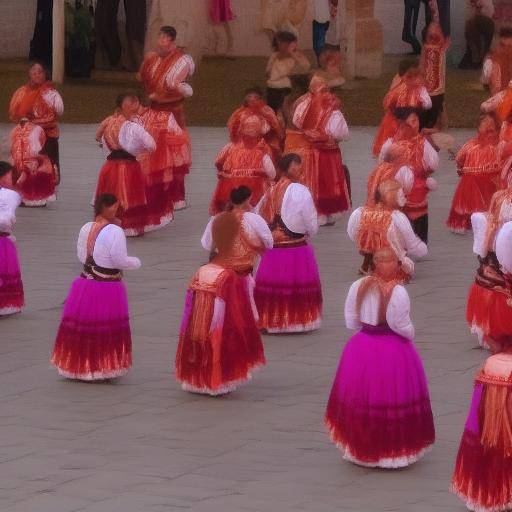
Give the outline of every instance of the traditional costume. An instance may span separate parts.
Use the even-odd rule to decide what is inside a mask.
[[[458,452],[450,490],[459,496],[469,510],[477,512],[500,512],[512,509],[512,353],[506,352],[489,357],[476,377],[472,400]]]
[[[410,167],[406,165],[403,165],[402,159],[398,156],[389,161],[379,163],[369,176],[367,182],[367,204],[374,205],[378,189],[381,184],[386,181],[391,180],[397,181],[401,186],[403,191],[406,196],[411,192],[414,184],[414,174]]]
[[[481,80],[483,84],[488,86],[491,96],[493,96],[504,90],[512,79],[512,46],[500,44],[488,57],[484,62]]]
[[[512,188],[505,191],[499,191],[494,195],[488,213],[474,213],[471,218],[474,237],[473,251],[477,256],[480,264],[474,282],[471,287],[468,298],[466,314],[466,318],[472,333],[478,336],[479,344],[486,349],[491,345],[500,344],[507,340],[512,334],[512,310],[509,305],[509,292],[505,275],[500,267],[496,254],[496,239],[502,225],[507,222],[512,220]]]
[[[62,116],[64,109],[62,98],[51,82],[48,81],[39,86],[25,85],[16,90],[11,100],[9,110],[9,116],[12,122],[19,123],[21,119],[27,118],[33,123],[38,125],[44,130],[46,137],[41,153],[47,156],[56,168],[57,178],[57,185],[60,180],[59,145],[59,132],[58,117]]]
[[[288,130],[284,153],[296,153],[301,157],[303,168],[302,182],[310,191],[314,199],[318,214],[319,225],[332,224],[346,211],[351,207],[349,176],[348,170],[343,163],[339,142],[347,138],[349,134],[348,126],[340,109],[340,103],[336,96],[328,90],[325,83],[322,79],[317,78],[312,80],[309,92],[297,100],[293,116],[293,123],[300,131]]]
[[[19,194],[13,190],[11,190],[0,186],[0,317],[21,312],[24,305],[24,294],[19,262],[15,240],[12,234],[13,229],[16,219],[15,213],[17,208],[21,202],[21,198]]]
[[[47,202],[56,200],[56,177],[55,169],[48,156],[42,153],[46,140],[45,132],[39,125],[22,121],[11,131],[11,155],[13,160],[15,185],[22,198],[23,205],[32,207],[39,206],[46,206]]]
[[[105,193],[114,194],[118,199],[120,204],[119,217],[121,221],[121,225],[127,236],[141,236],[147,228],[151,229],[154,224],[148,219],[148,212],[146,194],[146,179],[136,158],[142,152],[155,150],[156,144],[153,138],[141,125],[129,120],[121,113],[116,113],[103,121],[98,133],[102,135],[103,144],[107,147],[110,153],[105,164],[101,169],[96,190],[96,197]]]
[[[471,215],[475,212],[487,211],[492,197],[498,187],[499,181],[500,161],[498,143],[498,135],[494,129],[481,134],[467,142],[457,154],[456,161],[458,172],[461,177],[454,195],[449,216],[446,222],[449,229],[456,233],[464,233],[471,229]]]
[[[325,421],[333,442],[337,445],[345,459],[359,465],[370,467],[397,468],[404,467],[418,461],[434,443],[435,435],[427,381],[421,360],[413,344],[414,328],[410,318],[410,300],[406,289],[394,281],[388,281],[378,276],[369,276],[352,283],[345,305],[345,320],[348,329],[360,331],[348,341],[343,351],[329,399],[325,416]]]
[[[220,395],[232,391],[250,379],[254,371],[265,364],[264,349],[257,325],[257,318],[252,296],[252,268],[259,253],[272,246],[272,235],[261,216],[237,210],[222,213],[210,220],[202,239],[203,246],[212,253],[212,260],[197,271],[188,288],[175,363],[176,377],[186,391],[214,395]]]
[[[227,144],[219,153],[215,163],[217,170],[218,182],[210,203],[210,214],[214,215],[223,211],[228,204],[231,191],[240,186],[244,185],[251,189],[252,193],[251,205],[256,206],[261,198],[271,185],[271,181],[275,178],[276,172],[270,153],[270,149],[261,137],[261,121],[259,117],[252,115],[242,120],[240,128],[239,142]]]
[[[257,211],[269,225],[273,236],[273,249],[266,252],[263,256],[256,275],[255,300],[258,311],[260,328],[270,333],[306,332],[319,328],[321,324],[322,306],[322,291],[318,268],[313,247],[308,244],[308,238],[316,234],[318,230],[317,214],[312,196],[306,187],[298,183],[293,183],[288,177],[282,177],[266,194],[258,206]]]
[[[57,367],[59,374],[71,379],[86,380],[100,380],[118,377],[127,373],[132,364],[131,341],[127,295],[122,279],[122,270],[140,268],[141,264],[139,258],[127,256],[126,238],[121,228],[100,218],[95,222],[90,222],[83,226],[79,235],[77,247],[78,258],[84,266],[81,276],[74,280],[66,300],[51,362]]]
[[[179,197],[184,195],[184,190],[178,190],[179,186],[184,185],[184,178],[175,180],[177,176],[184,177],[189,171],[191,164],[191,150],[190,137],[187,130],[180,128],[171,112],[160,111],[145,107],[139,114],[137,121],[152,136],[156,143],[156,150],[152,152],[143,152],[138,155],[138,159],[146,179],[146,191],[148,223],[145,232],[163,227],[173,221],[175,203],[177,208],[183,207],[185,203],[180,203]]]

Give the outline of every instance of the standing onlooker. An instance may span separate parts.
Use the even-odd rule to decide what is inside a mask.
[[[321,51],[325,44],[327,31],[328,31],[331,19],[335,18],[337,12],[338,0],[314,0],[314,15],[312,29],[313,27],[313,49],[318,59]]]
[[[494,10],[493,0],[467,0],[470,15],[465,26],[466,50],[465,54],[459,65],[460,69],[478,69],[482,64],[486,54],[490,51],[495,31],[495,24],[493,20]]]

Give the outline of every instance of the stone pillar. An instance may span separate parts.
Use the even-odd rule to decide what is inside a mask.
[[[53,14],[52,19],[53,25],[52,29],[53,33],[52,40],[52,80],[57,83],[62,83],[64,79],[65,63],[65,11],[64,0],[53,0]]]
[[[343,73],[349,78],[377,78],[381,75],[383,54],[383,31],[381,23],[374,17],[374,0],[342,0],[340,10],[340,17],[341,49],[344,54]]]

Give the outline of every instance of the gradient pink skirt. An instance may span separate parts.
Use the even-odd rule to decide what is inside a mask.
[[[20,312],[24,305],[24,293],[18,256],[16,247],[13,241],[8,237],[0,236],[0,316],[8,315]]]
[[[234,15],[231,8],[231,0],[210,0],[209,14],[212,22],[215,23],[222,23],[231,21],[235,19]]]
[[[412,342],[396,334],[387,327],[364,326],[362,330],[353,336],[346,345],[340,361],[326,410],[325,421],[333,441],[340,449],[345,459],[363,466],[389,468],[405,467],[420,459],[435,440],[435,434],[427,381],[421,360]]]
[[[131,349],[131,336],[126,288],[122,282],[102,282],[80,277],[74,280],[64,306],[61,323],[59,328],[51,361],[57,368],[60,374],[68,378],[82,380],[100,380],[118,377],[127,373],[132,364]]]
[[[309,331],[319,328],[321,324],[322,304],[322,291],[318,268],[313,247],[309,245],[295,247],[271,249],[264,254],[257,272],[254,296],[259,316],[259,327],[271,333],[302,332]]]

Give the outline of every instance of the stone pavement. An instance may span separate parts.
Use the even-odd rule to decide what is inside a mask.
[[[349,335],[343,324],[343,303],[350,284],[355,278],[360,259],[345,233],[346,219],[334,228],[322,228],[315,242],[325,294],[325,318],[322,330],[308,335],[264,337],[268,364],[249,385],[224,398],[211,398],[183,393],[173,378],[173,362],[185,290],[190,277],[207,256],[198,242],[207,218],[207,205],[216,179],[212,160],[227,138],[223,129],[193,128],[194,166],[188,184],[190,209],[178,213],[173,226],[129,242],[129,251],[143,260],[143,269],[126,273],[132,316],[134,367],[128,376],[110,384],[75,383],[59,378],[48,362],[64,299],[71,281],[80,270],[74,246],[79,227],[91,218],[90,199],[103,156],[93,141],[95,126],[64,126],[61,140],[63,177],[59,201],[44,210],[20,209],[16,229],[28,306],[22,315],[0,321],[0,511],[7,512],[162,512],[186,510],[197,512],[280,512],[297,511],[318,512],[363,511],[462,512],[466,508],[447,491],[472,388],[472,377],[485,356],[465,327],[465,298],[477,264],[471,253],[471,238],[449,234],[444,225],[457,177],[453,163],[444,156],[438,177],[441,188],[431,197],[431,241],[429,258],[417,265],[417,276],[409,287],[417,330],[416,343],[422,355],[429,379],[437,430],[437,445],[420,463],[400,471],[367,470],[344,462],[323,428],[323,414],[339,355]],[[345,160],[351,171],[356,206],[363,200],[366,176],[373,165],[369,153],[373,129],[353,129],[351,140],[344,144]],[[460,146],[470,133],[455,132]],[[8,127],[1,126],[0,136],[6,137]]]

